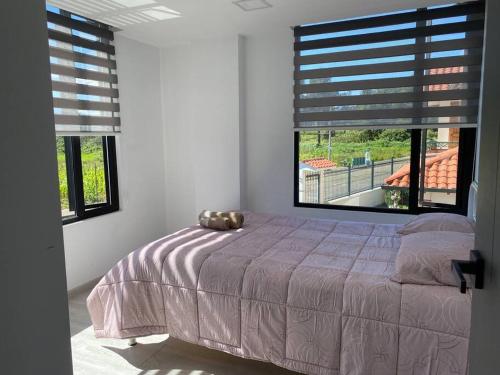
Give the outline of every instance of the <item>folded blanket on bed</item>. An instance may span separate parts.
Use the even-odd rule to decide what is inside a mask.
[[[211,229],[219,230],[223,230],[238,229],[242,227],[244,221],[244,217],[242,213],[231,211],[223,212],[225,211],[213,211],[205,210],[200,213],[199,218],[199,223],[204,227]]]

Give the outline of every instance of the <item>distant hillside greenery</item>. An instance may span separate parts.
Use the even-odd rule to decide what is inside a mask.
[[[330,159],[339,166],[345,166],[351,164],[353,158],[361,157],[365,156],[366,151],[370,151],[371,161],[377,161],[388,160],[392,158],[398,158],[410,156],[411,140],[411,131],[402,129],[381,129],[379,130],[333,130],[331,143],[332,147]],[[328,131],[309,131],[301,133],[300,150],[299,158],[301,161],[314,158],[328,158]]]

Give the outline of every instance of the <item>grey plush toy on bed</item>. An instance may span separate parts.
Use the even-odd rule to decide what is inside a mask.
[[[224,211],[215,211],[203,210],[199,215],[199,222],[201,226],[212,229],[219,230],[225,230],[238,229],[243,226],[244,218],[243,214],[238,212],[232,211],[222,212]]]

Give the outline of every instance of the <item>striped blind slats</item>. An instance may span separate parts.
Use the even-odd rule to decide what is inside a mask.
[[[80,100],[53,98],[53,104],[55,108],[79,109],[84,110],[104,111],[113,112],[119,112],[120,108],[119,103],[97,102],[96,101]]]
[[[105,43],[73,35],[63,32],[55,30],[49,29],[48,31],[49,39],[73,45],[74,46],[81,47],[114,55],[115,51],[113,44]]]
[[[51,64],[51,70],[52,74],[62,75],[64,76],[84,79],[105,82],[114,83],[118,82],[116,74],[112,74],[94,71],[83,68],[75,68],[68,66],[61,65],[55,64]]]
[[[456,5],[329,23],[295,27],[294,87],[295,129],[303,129],[337,127],[347,128],[351,126],[378,127],[382,123],[388,126],[436,127],[469,126],[476,123],[480,90],[484,19],[484,4],[478,1]]]
[[[116,99],[119,97],[118,89],[112,88],[95,86],[91,86],[83,84],[77,84],[64,82],[52,81],[52,87],[53,91],[62,92],[71,94],[82,95],[89,95],[98,96]]]
[[[60,10],[59,14],[47,10],[49,45],[52,79],[54,114],[57,134],[90,133],[119,133],[120,129],[118,79],[116,71],[115,49],[113,43],[114,37],[113,32],[109,26]]]
[[[112,69],[116,69],[116,62],[117,61],[93,56],[86,54],[60,48],[50,47],[50,56],[70,61],[75,62],[103,67]]]
[[[119,118],[115,117],[86,116],[70,115],[55,115],[56,124],[78,125],[87,126],[97,125],[100,126],[119,126],[120,124]]]
[[[363,75],[368,74],[387,73],[422,70],[436,68],[457,67],[462,66],[477,65],[481,64],[482,56],[478,54],[476,55],[467,55],[455,57],[447,57],[431,59],[426,59],[419,61],[408,61],[388,63],[368,64],[353,66],[345,66],[336,68],[318,69],[295,71],[295,79],[300,80],[315,78],[320,78],[346,76]]]
[[[416,27],[391,31],[387,31],[340,37],[303,41],[295,42],[295,49],[300,51],[327,48],[347,46],[371,43],[377,43],[410,39],[466,32],[478,31],[484,29],[484,20],[477,20],[473,21],[469,21],[452,23],[440,25]]]
[[[411,55],[425,53],[459,50],[465,48],[470,49],[474,48],[481,49],[483,44],[483,37],[470,37],[466,39],[450,40],[435,42],[422,43],[417,45],[413,44],[390,47],[358,50],[354,50],[345,52],[329,53],[312,55],[298,56],[295,57],[295,65],[306,65],[324,63],[328,63],[364,59],[370,59],[388,57]]]
[[[481,71],[474,71],[476,72],[427,75],[420,77],[410,76],[412,77],[377,79],[371,79],[354,81],[312,84],[302,84],[296,81],[295,88],[295,95],[308,94],[356,90],[385,89],[404,87],[413,87],[418,88],[430,85],[455,84],[464,83],[476,83],[481,80]]]
[[[47,18],[48,22],[52,23],[72,29],[76,30],[102,38],[112,41],[114,38],[114,34],[109,28],[109,26],[105,25],[89,20],[86,22],[75,19],[66,15],[63,15],[51,12],[47,12]]]
[[[474,2],[461,4],[451,7],[438,8],[415,11],[379,16],[369,17],[329,23],[304,26],[299,26],[295,28],[295,35],[298,37],[312,35],[324,34],[334,32],[348,31],[358,29],[364,29],[376,26],[388,26],[414,22],[431,20],[450,17],[476,15],[484,18],[484,4],[478,1]]]
[[[311,99],[295,99],[295,106],[300,108],[338,106],[374,104],[397,103],[402,103],[424,101],[438,101],[461,100],[473,100],[479,98],[479,89],[472,89],[470,90],[455,90],[433,91],[426,91],[421,93],[413,92],[404,93],[382,94],[351,96],[337,96],[323,97]]]
[[[429,118],[447,116],[452,109],[455,116],[477,116],[478,105],[471,105],[460,107],[436,107],[414,108],[384,109],[371,110],[337,111],[324,112],[304,113],[296,113],[295,116],[296,121],[335,121],[356,120],[379,119],[400,119],[420,117]]]

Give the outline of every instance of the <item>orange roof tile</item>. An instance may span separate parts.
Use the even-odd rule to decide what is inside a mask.
[[[329,160],[325,158],[316,158],[312,159],[304,160],[303,163],[315,169],[319,169],[332,168],[336,167],[336,164]]]
[[[456,189],[458,157],[458,147],[457,147],[441,152],[434,156],[427,158],[425,164],[425,188],[452,190]],[[410,164],[406,164],[392,175],[384,180],[384,184],[387,186],[404,187],[409,187]]]
[[[429,71],[429,75],[441,74],[460,73],[464,71],[464,67],[462,66],[454,66],[456,67],[434,68],[430,69]],[[437,91],[448,90],[449,88],[449,84],[436,84],[432,85],[428,85],[428,91]]]

